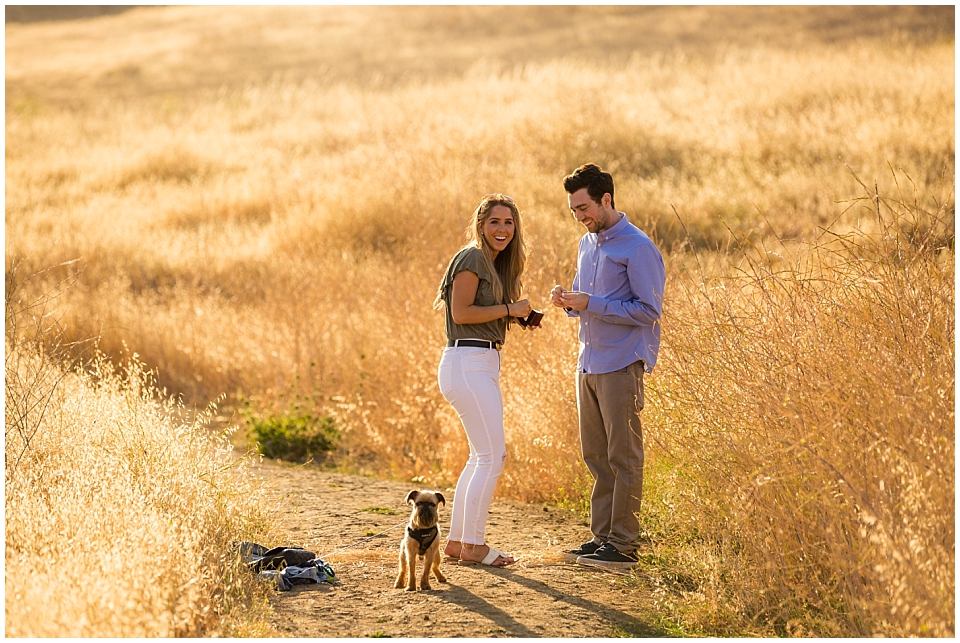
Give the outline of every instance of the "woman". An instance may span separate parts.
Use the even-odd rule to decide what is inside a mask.
[[[442,394],[460,416],[469,442],[470,456],[457,483],[445,555],[458,560],[460,565],[480,564],[501,567],[515,562],[514,558],[498,551],[485,543],[485,528],[491,499],[506,457],[503,421],[503,402],[499,383],[500,351],[508,328],[516,318],[524,319],[532,312],[529,300],[520,298],[525,256],[520,213],[512,197],[491,193],[483,198],[467,228],[471,241],[452,258],[438,290],[436,307],[445,309],[447,346],[443,352],[438,371],[439,386]]]

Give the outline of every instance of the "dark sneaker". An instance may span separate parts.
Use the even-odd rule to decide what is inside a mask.
[[[593,554],[602,547],[591,540],[583,544],[577,549],[563,551],[563,555],[564,559],[569,562],[577,562],[578,557],[589,554]]]
[[[624,553],[619,551],[610,543],[606,543],[594,553],[579,556],[575,561],[579,564],[598,567],[620,569],[631,568],[637,565],[638,559],[634,552]]]

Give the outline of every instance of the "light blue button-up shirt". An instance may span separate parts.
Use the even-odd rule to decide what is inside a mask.
[[[578,370],[585,373],[601,374],[619,370],[638,360],[643,360],[645,372],[651,373],[656,363],[660,342],[662,306],[665,283],[665,269],[661,253],[648,236],[628,221],[625,214],[621,213],[621,220],[605,231],[585,234],[579,244],[577,273],[571,289],[590,294],[587,309],[581,312],[569,310],[567,315],[580,318],[579,335],[580,344]]]

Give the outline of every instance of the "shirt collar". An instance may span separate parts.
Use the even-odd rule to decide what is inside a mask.
[[[626,214],[621,212],[617,212],[620,217],[619,221],[609,228],[599,233],[598,234],[598,241],[605,241],[614,236],[618,235],[625,228],[628,223]]]

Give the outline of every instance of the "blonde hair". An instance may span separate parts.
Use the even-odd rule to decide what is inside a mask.
[[[512,198],[503,194],[496,193],[486,195],[475,209],[465,232],[469,242],[463,247],[475,247],[481,250],[487,267],[492,277],[492,286],[495,299],[505,304],[516,302],[520,299],[522,291],[521,277],[525,268],[526,253],[520,212]],[[504,206],[511,210],[514,221],[514,237],[503,251],[499,252],[495,260],[492,255],[492,251],[483,234],[483,226],[494,207],[500,205]],[[434,307],[440,309],[444,304],[444,290],[441,282]]]

